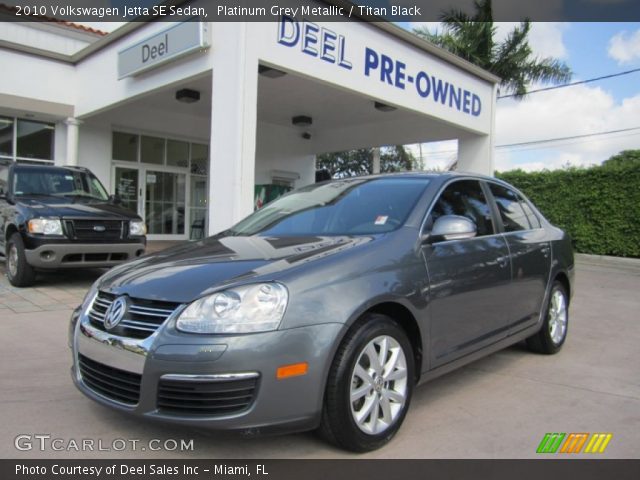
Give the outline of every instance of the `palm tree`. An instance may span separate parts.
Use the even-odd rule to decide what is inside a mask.
[[[453,8],[442,13],[441,20],[444,26],[443,32],[431,34],[426,27],[416,28],[413,33],[479,66],[501,78],[502,93],[512,94],[515,98],[522,99],[527,93],[527,85],[533,83],[562,83],[570,80],[572,73],[569,67],[559,59],[535,57],[528,43],[528,36],[531,26],[528,20],[521,22],[519,26],[514,28],[501,43],[495,43],[496,26],[494,25],[491,0],[474,0],[475,12],[472,17],[459,10]]]

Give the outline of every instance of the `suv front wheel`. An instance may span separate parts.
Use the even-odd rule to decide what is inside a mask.
[[[25,254],[25,250],[23,240],[19,233],[13,233],[7,243],[6,252],[6,271],[9,281],[13,286],[20,287],[26,287],[32,285],[35,280],[35,271],[27,262]]]

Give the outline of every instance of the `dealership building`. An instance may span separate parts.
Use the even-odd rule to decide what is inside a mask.
[[[493,132],[498,78],[424,41],[392,23],[354,21],[325,23],[283,16],[276,22],[229,22],[213,23],[196,21],[129,23],[108,34],[67,22],[0,22],[0,158],[14,161],[83,166],[92,170],[108,188],[145,219],[151,239],[179,240],[198,237],[225,229],[255,209],[257,192],[303,186],[315,182],[315,158],[317,154],[359,148],[457,139],[458,143],[457,170],[493,173]]]

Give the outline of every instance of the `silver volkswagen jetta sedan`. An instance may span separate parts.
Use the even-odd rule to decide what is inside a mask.
[[[566,340],[574,267],[571,243],[564,232],[550,224],[518,190],[496,179],[474,175],[409,173],[344,179],[314,185],[289,193],[220,234],[140,258],[109,271],[95,283],[71,318],[70,341],[73,353],[72,379],[84,394],[103,405],[149,418],[207,428],[237,430],[253,433],[318,429],[325,438],[346,449],[360,452],[378,448],[388,442],[403,424],[414,386],[525,338],[532,351],[555,354]]]

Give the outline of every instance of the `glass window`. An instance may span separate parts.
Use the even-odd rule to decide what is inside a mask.
[[[190,170],[192,174],[203,175],[207,175],[208,173],[209,162],[208,159],[208,146],[205,144],[192,144],[191,161],[191,168]]]
[[[447,215],[455,215],[467,217],[476,224],[477,232],[477,236],[490,235],[495,233],[492,220],[491,211],[483,192],[479,182],[475,180],[461,180],[453,183],[446,187],[431,211],[430,218],[427,223],[427,227],[431,228],[433,224],[440,216]]]
[[[188,142],[177,141],[175,140],[167,140],[167,165],[182,167],[189,167],[189,146]]]
[[[524,210],[527,217],[532,228],[541,228],[541,224],[539,219],[527,202],[523,198],[519,197],[521,205]]]
[[[165,141],[163,138],[147,136],[141,136],[141,162],[155,164],[164,164],[165,148]]]
[[[496,184],[490,183],[490,188],[496,202],[504,227],[505,232],[511,232],[525,230],[529,230],[531,227],[516,193],[511,190]]]
[[[113,132],[112,142],[113,150],[113,160],[136,162],[138,161],[138,135],[119,132]]]
[[[54,124],[17,119],[17,157],[53,160],[54,150]]]
[[[56,167],[38,168],[24,166],[15,168],[13,178],[14,192],[15,196],[26,196],[77,197],[82,197],[104,201],[108,198],[106,191],[97,178],[92,174],[82,171]]]
[[[0,156],[9,156],[13,157],[13,144],[14,122],[12,118],[0,117]]]
[[[237,235],[253,235],[258,234],[266,236],[305,235],[367,235],[392,231],[403,225],[429,181],[425,178],[378,178],[376,179],[350,179],[328,184],[318,184],[303,188],[281,197],[257,211],[233,227],[231,233]]]

